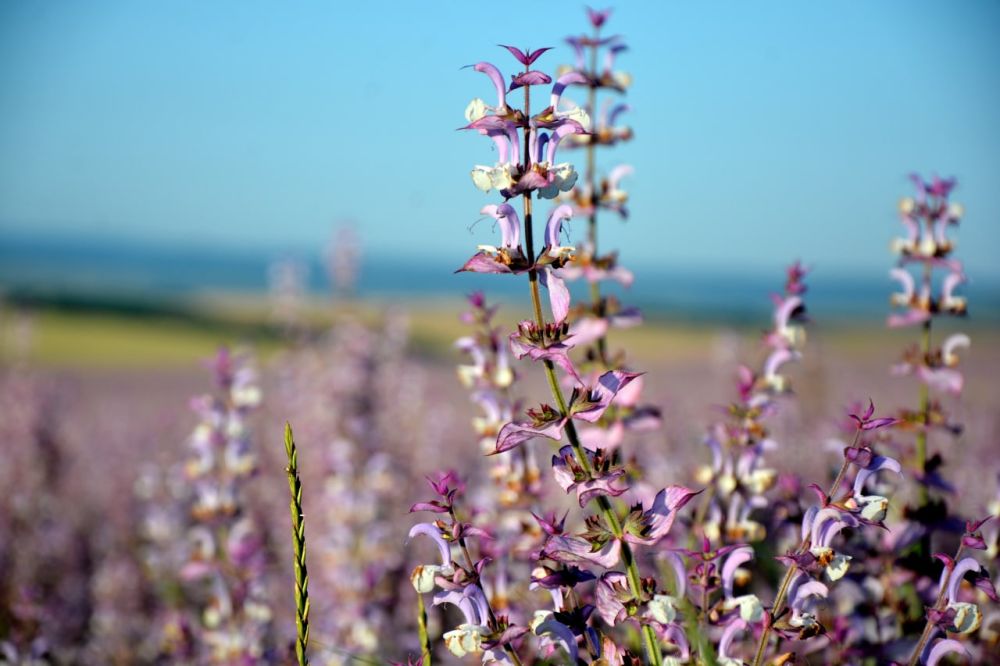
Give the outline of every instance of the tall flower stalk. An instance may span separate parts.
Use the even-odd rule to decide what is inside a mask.
[[[740,365],[737,375],[737,398],[726,408],[726,419],[714,424],[703,438],[712,455],[712,464],[699,467],[695,479],[706,486],[694,522],[694,531],[711,541],[727,544],[764,541],[766,526],[750,517],[753,511],[767,506],[769,500],[764,496],[777,482],[777,471],[765,466],[765,454],[779,446],[770,436],[767,421],[777,412],[779,399],[791,395],[791,382],[785,374],[785,366],[801,358],[806,339],[805,270],[798,261],[787,269],[783,293],[773,295],[773,326],[763,337],[762,345],[767,355],[758,368]]]
[[[1000,601],[993,583],[987,572],[974,557],[964,556],[966,550],[986,550],[987,546],[981,531],[982,526],[990,520],[991,516],[981,520],[967,522],[959,547],[953,557],[940,553],[934,556],[944,564],[939,582],[937,594],[933,605],[927,609],[927,619],[925,627],[910,657],[909,666],[915,666],[922,661],[926,663],[934,663],[948,653],[956,653],[971,656],[962,643],[947,636],[936,640],[932,646],[930,642],[937,634],[968,635],[978,630],[982,623],[982,613],[977,605],[960,597],[960,589],[963,579],[970,574],[976,588],[980,590],[994,603]]]
[[[217,389],[216,394],[202,396],[192,401],[192,407],[201,420],[190,437],[193,454],[184,469],[195,490],[191,513],[195,523],[189,534],[189,559],[180,572],[180,577],[191,585],[198,584],[205,596],[202,602],[197,658],[205,663],[231,663],[238,660],[261,660],[270,654],[271,611],[266,599],[263,576],[267,562],[264,537],[246,504],[246,485],[256,472],[257,459],[248,418],[262,401],[256,371],[247,357],[222,348],[211,363]]]
[[[542,363],[557,410],[559,419],[564,420],[564,430],[577,462],[585,474],[593,474],[589,459],[582,446],[574,423],[571,418],[570,406],[563,393],[552,360],[544,359]],[[635,558],[629,543],[623,539],[624,533],[621,522],[606,495],[598,495],[596,499],[600,514],[610,529],[612,536],[621,543],[621,559],[626,569],[630,592],[637,598],[642,598],[643,588]],[[528,273],[530,295],[536,326],[541,330],[547,326],[542,311],[537,267],[531,267]],[[534,257],[532,194],[530,189],[522,194],[525,233],[528,257]],[[663,660],[653,628],[649,625],[643,625],[642,630],[646,653],[650,663],[658,666]],[[525,85],[524,98],[524,115],[530,118],[530,86]],[[549,275],[548,280],[553,282],[560,279]],[[550,285],[550,290],[557,289],[557,285]],[[526,151],[529,146],[527,137],[525,141]],[[596,222],[591,224],[591,229],[596,229]],[[550,247],[547,257],[552,259]],[[559,311],[552,313],[558,318]],[[561,307],[554,303],[555,308]]]
[[[964,213],[962,206],[949,200],[957,181],[935,177],[929,183],[915,173],[910,176],[916,190],[916,196],[900,201],[899,214],[907,234],[893,242],[893,249],[899,258],[897,266],[890,271],[891,277],[900,284],[901,291],[892,295],[891,303],[898,310],[888,317],[889,327],[920,326],[920,345],[908,349],[902,361],[895,369],[899,374],[914,374],[920,381],[918,409],[903,414],[905,424],[915,430],[914,464],[920,484],[920,505],[925,506],[930,501],[928,471],[928,437],[933,428],[949,425],[940,404],[932,400],[932,391],[959,395],[963,386],[963,377],[957,369],[959,349],[969,346],[969,338],[963,334],[951,335],[938,349],[933,346],[932,329],[935,318],[946,316],[965,316],[967,311],[966,299],[954,291],[967,280],[961,262],[951,257],[956,245],[948,236],[949,228],[958,225]]]
[[[822,573],[832,583],[844,578],[850,566],[851,557],[833,548],[834,540],[843,530],[869,526],[882,527],[888,511],[888,499],[882,496],[866,494],[866,483],[881,471],[901,472],[901,466],[895,459],[876,454],[871,447],[870,435],[895,423],[894,418],[874,416],[874,404],[870,403],[868,409],[862,413],[850,415],[855,424],[855,434],[851,445],[844,449],[842,465],[828,490],[824,491],[818,486],[812,486],[819,502],[806,511],[801,524],[801,538],[796,546],[780,559],[787,568],[772,606],[765,617],[752,666],[762,664],[768,648],[769,637],[776,630],[784,637],[808,638],[823,633],[824,629],[812,607],[813,597],[827,598],[829,588],[811,574]],[[857,469],[852,487],[846,495],[842,487],[852,466]]]
[[[566,41],[575,51],[575,61],[572,70],[582,75],[584,80],[579,85],[587,88],[586,110],[594,126],[590,133],[570,137],[569,147],[582,147],[586,153],[585,178],[565,197],[574,207],[574,216],[587,218],[587,237],[574,258],[573,265],[562,273],[569,278],[582,277],[588,282],[593,316],[603,318],[619,309],[617,301],[601,293],[601,281],[615,280],[628,287],[632,281],[632,273],[618,265],[616,253],[598,254],[598,216],[601,209],[615,212],[623,219],[628,218],[628,195],[620,186],[621,179],[632,173],[632,167],[626,164],[615,166],[602,181],[598,179],[597,148],[612,147],[633,137],[631,127],[619,124],[620,117],[630,109],[629,105],[615,101],[614,95],[622,95],[631,84],[631,75],[615,70],[616,57],[628,48],[618,34],[602,38],[601,31],[611,16],[611,10],[587,10],[591,34],[567,37]],[[611,366],[606,333],[596,340],[593,357],[608,370]]]
[[[577,178],[573,165],[554,161],[558,146],[567,136],[588,134],[589,116],[577,107],[562,111],[559,104],[566,86],[589,82],[582,72],[570,71],[557,78],[547,107],[532,116],[531,87],[551,83],[553,79],[530,67],[547,49],[526,52],[506,46],[525,69],[512,78],[511,90],[524,87],[523,108],[511,108],[500,71],[491,63],[479,62],[472,68],[489,76],[498,94],[496,107],[474,99],[467,109],[468,128],[493,139],[501,160],[493,167],[476,166],[472,180],[483,190],[497,189],[506,201],[482,208],[501,228],[501,244],[483,247],[459,270],[513,274],[527,273],[532,319],[523,321],[511,338],[511,348],[517,359],[527,356],[542,365],[554,403],[528,411],[529,420],[506,423],[498,434],[494,454],[509,451],[538,436],[560,441],[564,435],[568,444],[552,459],[557,479],[567,492],[576,490],[581,508],[594,502],[598,514],[587,519],[588,530],[580,535],[563,534],[562,527],[549,523],[549,537],[539,556],[558,563],[571,564],[589,559],[608,569],[620,564],[625,572],[606,574],[603,584],[610,585],[609,575],[621,576],[628,591],[625,600],[636,612],[655,594],[655,582],[642,579],[633,545],[654,545],[666,535],[678,510],[695,494],[682,487],[668,487],[659,493],[648,510],[639,505],[622,520],[609,498],[625,493],[626,476],[620,463],[584,446],[575,422],[594,424],[601,420],[617,396],[640,375],[613,369],[592,378],[582,375],[568,356],[571,349],[593,343],[603,335],[609,322],[601,318],[584,319],[569,325],[570,295],[560,270],[573,266],[575,247],[561,245],[563,223],[572,216],[573,207],[563,204],[552,209],[545,226],[544,247],[535,255],[534,196],[547,200],[570,188]],[[649,664],[663,663],[657,630],[651,621],[641,621],[638,626]],[[545,319],[540,286],[547,288],[552,319]],[[522,201],[523,227],[515,209],[507,202],[518,196]],[[573,629],[560,621],[560,627],[572,633]],[[572,389],[568,396],[563,387],[563,381]],[[525,250],[519,245],[523,230]]]

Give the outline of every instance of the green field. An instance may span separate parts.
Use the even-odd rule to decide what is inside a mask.
[[[337,308],[314,302],[303,311],[301,327],[291,336],[270,318],[266,306],[258,299],[214,297],[179,305],[123,307],[48,304],[32,307],[0,308],[0,362],[9,363],[18,360],[44,367],[88,368],[93,367],[150,368],[189,365],[211,354],[219,345],[248,346],[265,359],[300,336],[317,336],[341,319],[359,318],[371,323],[384,317],[388,311],[402,311],[409,326],[411,351],[423,356],[453,359],[452,342],[468,331],[458,318],[460,303],[407,304],[403,306],[372,302],[348,304]],[[613,332],[614,345],[629,349],[630,356],[667,362],[706,357],[720,330],[727,329],[746,341],[758,335],[769,323],[763,316],[758,326],[725,326],[671,320],[662,315],[636,328]],[[877,323],[823,325],[817,321],[813,333],[856,359],[885,353],[886,348],[900,350],[910,338],[908,331],[888,330]],[[993,346],[1000,336],[994,328],[979,328],[976,332],[976,346]],[[501,310],[497,323],[507,330],[512,330],[520,313]]]

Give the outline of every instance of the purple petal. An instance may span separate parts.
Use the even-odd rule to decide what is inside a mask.
[[[508,92],[512,91],[524,86],[537,85],[548,85],[552,80],[548,75],[542,72],[534,70],[530,70],[513,76]]]
[[[686,505],[699,492],[680,486],[668,486],[659,492],[654,499],[651,508],[645,512],[649,527],[649,531],[644,538],[629,534],[624,535],[625,540],[634,543],[646,545],[653,545],[662,539],[669,531],[676,517],[678,511]]]
[[[619,392],[643,373],[631,373],[623,371],[609,371],[600,376],[595,384],[589,388],[589,395],[586,396],[589,403],[576,410],[571,406],[572,417],[592,423],[598,421]]]
[[[608,324],[607,320],[591,317],[580,319],[572,324],[567,335],[563,340],[563,344],[570,349],[589,345],[595,342],[606,334],[608,329]]]
[[[537,626],[535,630],[536,635],[551,635],[561,642],[564,646],[568,654],[570,659],[569,663],[578,663],[579,657],[579,651],[575,637],[571,629],[564,624],[559,622],[553,618],[549,618]]]
[[[413,526],[409,532],[408,539],[411,539],[418,535],[424,535],[429,537],[434,540],[439,549],[443,566],[447,566],[452,563],[450,546],[444,539],[438,527],[432,523],[420,523]]]
[[[181,580],[188,581],[198,580],[206,577],[212,574],[216,569],[216,565],[212,562],[200,560],[196,560],[187,563],[182,567],[179,573]]]
[[[571,376],[579,384],[583,383],[568,355],[569,346],[564,343],[558,343],[544,348],[526,343],[516,334],[511,334],[510,339],[510,348],[515,357],[520,360],[526,355],[534,361],[543,360],[548,360],[556,364]]]
[[[588,17],[593,27],[598,28],[602,27],[612,13],[612,9],[610,8],[603,10],[596,10],[586,7]]]
[[[995,603],[1000,602],[995,586],[993,584],[991,579],[986,571],[984,570],[982,575],[974,580],[974,585],[985,594],[989,599]]]
[[[584,48],[581,39],[574,37],[569,37],[565,40],[574,50],[576,62],[575,69],[578,70],[583,70],[585,67]]]
[[[792,315],[802,304],[802,299],[796,296],[783,299],[780,306],[775,310],[774,319],[775,330],[780,331],[788,327]]]
[[[551,248],[560,246],[560,239],[563,222],[572,218],[573,214],[573,207],[567,204],[562,204],[551,211],[547,220],[545,231],[545,246]]]
[[[847,527],[856,527],[859,521],[851,515],[833,507],[828,507],[818,511],[813,521],[811,540],[812,545],[818,547],[828,547],[834,536]]]
[[[981,565],[972,557],[966,557],[958,561],[951,573],[948,584],[948,597],[949,603],[953,603],[957,601],[957,595],[962,581],[965,575],[970,572],[980,572],[982,569]]]
[[[522,64],[527,66],[529,64],[527,55],[519,49],[515,47],[501,44],[500,46],[506,49]]]
[[[449,511],[447,507],[433,502],[419,502],[412,505],[408,511],[413,512],[427,511],[435,513],[448,513]]]
[[[609,173],[607,178],[609,187],[612,190],[618,190],[620,181],[623,177],[634,174],[634,167],[628,164],[622,164],[613,168]]]
[[[517,126],[511,121],[501,116],[493,115],[486,115],[468,124],[460,129],[475,130],[485,135],[487,131],[496,130],[506,131],[511,126]]]
[[[881,418],[873,419],[865,423],[861,426],[861,430],[867,431],[877,429],[883,427],[890,426],[896,423],[897,419],[890,417],[883,417]]]
[[[672,569],[674,582],[673,596],[679,599],[683,599],[686,593],[687,573],[684,562],[679,553],[672,551],[666,551],[663,556],[669,563]]]
[[[523,193],[532,190],[536,190],[549,186],[549,180],[539,172],[532,169],[528,171],[520,177],[516,186],[517,193]]]
[[[887,325],[891,328],[897,328],[909,326],[925,322],[930,318],[930,313],[921,309],[912,308],[902,315],[891,314],[887,319]]]
[[[860,470],[856,476],[853,488],[854,495],[858,495],[863,494],[864,486],[868,479],[879,471],[886,470],[895,472],[902,475],[900,462],[890,457],[882,456],[875,456],[866,468]]]
[[[461,267],[454,272],[469,272],[499,274],[508,274],[512,273],[510,267],[498,261],[491,255],[483,251],[479,251],[474,255]]]
[[[618,471],[604,478],[594,479],[578,485],[576,489],[579,505],[583,508],[594,498],[600,495],[615,497],[620,496],[628,490],[628,486],[620,487],[615,487],[614,483],[620,480],[625,474],[624,470],[616,470]]]
[[[801,609],[808,598],[813,597],[826,598],[829,593],[829,588],[821,582],[804,573],[799,573],[791,587],[788,596],[791,608]]]
[[[475,71],[486,74],[494,85],[498,98],[498,109],[504,110],[507,108],[505,96],[506,91],[503,77],[499,70],[493,64],[486,62],[479,62],[472,66]]]
[[[926,666],[937,666],[944,656],[950,653],[961,654],[971,658],[970,654],[961,642],[954,639],[939,639],[929,650],[923,660]]]
[[[618,117],[621,113],[626,112],[631,110],[631,108],[628,104],[622,103],[613,107],[608,115],[606,123],[606,127],[614,127]]]
[[[922,365],[917,368],[917,374],[923,382],[927,384],[931,389],[956,395],[961,394],[964,384],[964,376],[960,371],[950,368],[942,368],[932,369]]]
[[[511,162],[510,158],[511,154],[511,146],[509,137],[506,128],[502,129],[492,129],[486,131],[486,135],[494,142],[498,154],[497,164],[507,164]]]
[[[603,66],[603,73],[606,75],[610,75],[614,67],[614,62],[618,53],[628,50],[628,47],[624,44],[619,43],[611,45],[606,51]]]
[[[599,495],[605,495],[615,497],[620,496],[629,489],[627,485],[620,487],[614,485],[625,476],[625,470],[620,468],[610,472],[578,483],[570,467],[570,463],[574,458],[574,452],[572,446],[563,446],[552,459],[553,474],[558,484],[568,493],[575,491],[580,507],[585,507],[590,500]],[[584,449],[584,453],[592,462],[594,457],[594,451]]]
[[[553,48],[551,47],[543,47],[530,52],[527,57],[527,61],[526,65],[530,66],[536,60],[544,53]]]
[[[595,603],[598,614],[604,622],[613,627],[626,619],[627,611],[623,603],[618,597],[618,592],[615,588],[625,588],[627,584],[627,576],[621,572],[613,571],[602,575],[597,584],[595,594]]]
[[[563,535],[550,538],[543,551],[550,559],[567,564],[577,564],[583,562],[588,562],[609,569],[617,565],[620,559],[621,543],[617,540],[613,539],[607,542],[599,551],[593,552],[590,542],[580,537],[569,535]]]
[[[966,276],[962,273],[957,271],[951,273],[943,280],[942,287],[942,300],[946,301],[953,298],[953,292],[956,287],[966,281]]]
[[[764,371],[764,375],[769,378],[777,377],[778,369],[785,363],[793,360],[797,360],[800,356],[800,353],[781,348],[776,350],[769,355],[765,362]]]
[[[496,447],[492,454],[501,453],[515,448],[524,442],[537,437],[544,437],[558,441],[561,439],[562,432],[566,419],[564,418],[541,427],[535,427],[530,423],[521,423],[513,422],[505,424],[498,434]]]
[[[485,624],[488,620],[488,612],[482,617],[484,597],[480,598],[482,594],[481,589],[478,596],[474,593],[469,593],[470,588],[478,589],[477,585],[470,585],[465,588],[452,590],[442,590],[434,595],[433,602],[435,606],[449,603],[459,608],[464,616],[466,623],[476,625]]]
[[[741,546],[732,551],[726,559],[723,565],[721,574],[723,583],[724,593],[727,598],[733,598],[734,579],[737,569],[743,564],[754,559],[754,549],[750,546]]]
[[[511,249],[517,248],[520,244],[520,229],[521,225],[520,220],[516,211],[511,205],[505,203],[498,205],[488,205],[483,207],[480,211],[481,214],[488,215],[496,220],[501,228],[501,246]]]
[[[717,654],[719,658],[734,659],[728,653],[731,644],[735,638],[737,633],[747,630],[750,626],[747,622],[737,617],[726,626],[719,641]]]
[[[585,134],[586,130],[581,124],[575,121],[567,121],[560,124],[551,135],[549,139],[546,161],[551,165],[555,163],[557,149],[560,142],[564,137],[573,134]]]
[[[548,290],[551,309],[555,323],[560,324],[565,320],[569,313],[570,301],[570,293],[563,280],[555,276],[550,266],[545,266],[542,270],[538,272],[539,281]]]
[[[589,82],[588,78],[580,72],[574,71],[562,75],[556,81],[553,87],[550,99],[550,106],[553,113],[557,112],[562,93],[569,85],[576,84],[585,84]]]

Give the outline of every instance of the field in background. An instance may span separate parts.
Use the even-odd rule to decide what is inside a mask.
[[[6,307],[0,320],[3,365],[24,365],[67,385],[83,398],[74,402],[94,414],[115,412],[149,416],[157,424],[171,423],[154,447],[174,460],[184,454],[183,440],[191,421],[185,406],[190,395],[206,389],[208,379],[202,363],[221,344],[246,347],[256,352],[264,371],[265,386],[280,371],[283,348],[355,318],[375,323],[388,312],[403,313],[409,329],[408,356],[420,367],[445,407],[441,412],[449,450],[474,449],[464,443],[472,440],[467,423],[473,408],[454,378],[454,365],[460,360],[451,343],[465,332],[457,303],[423,303],[360,302],[333,308],[318,301],[305,306],[293,330],[277,324],[262,300],[215,297],[165,308],[50,306],[31,311]],[[673,321],[665,314],[655,315],[640,327],[612,332],[612,347],[628,349],[632,367],[646,372],[650,399],[665,411],[665,430],[638,443],[642,449],[670,453],[673,463],[688,469],[701,460],[701,430],[733,394],[733,375],[738,363],[758,363],[758,337],[768,324],[763,303],[756,325]],[[872,398],[885,409],[913,402],[911,382],[890,376],[889,367],[913,338],[911,331],[889,330],[877,324],[826,323],[814,320],[804,360],[791,374],[798,397],[792,402],[779,439],[786,445],[781,462],[793,469],[818,475],[830,457],[816,454],[832,431],[833,420],[850,401]],[[968,428],[959,441],[963,456],[949,456],[949,462],[966,470],[949,476],[975,489],[962,500],[982,503],[994,490],[993,479],[984,479],[975,461],[989,457],[1000,437],[1000,395],[995,390],[995,377],[1000,375],[1000,331],[968,321],[963,329],[974,337],[967,367],[967,391],[951,406]],[[88,422],[88,441],[149,440],[149,425],[141,418],[115,419],[112,426],[82,415]],[[546,394],[534,373],[526,372],[526,395],[539,399]],[[498,323],[511,328],[521,313],[503,306]],[[280,426],[285,416],[273,413],[268,417]],[[428,461],[427,472],[439,464]]]

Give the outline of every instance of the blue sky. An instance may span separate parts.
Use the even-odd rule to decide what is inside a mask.
[[[485,222],[469,230],[483,204],[496,202],[474,188],[467,173],[473,164],[492,161],[491,144],[479,136],[457,132],[467,100],[493,92],[486,78],[460,66],[488,58],[508,72],[515,62],[496,43],[559,47],[537,63],[549,71],[572,58],[562,38],[586,30],[582,4],[530,2],[351,3],[207,2],[12,2],[0,4],[0,230],[116,236],[153,242],[259,248],[318,248],[345,219],[357,222],[367,251],[456,266],[496,233]],[[630,181],[632,219],[624,225],[607,217],[601,243],[618,247],[631,264],[760,271],[799,257],[829,273],[880,272],[892,261],[887,244],[896,231],[895,202],[910,191],[905,176],[911,170],[957,176],[967,215],[959,234],[959,252],[973,278],[1000,280],[1000,63],[1000,4],[993,2],[633,2],[620,2],[608,28],[625,36],[631,48],[619,61],[636,79],[628,95],[636,140],[601,157],[604,168],[628,160],[637,169]],[[582,222],[571,229],[571,238],[585,232]]]

